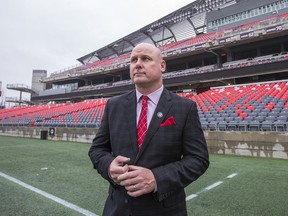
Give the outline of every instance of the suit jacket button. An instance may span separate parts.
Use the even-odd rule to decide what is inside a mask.
[[[130,203],[129,202],[129,201],[126,197],[124,200],[125,205],[126,204]]]

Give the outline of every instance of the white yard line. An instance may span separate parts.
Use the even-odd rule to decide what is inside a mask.
[[[186,197],[186,201],[192,200],[193,199],[199,196],[196,194],[192,194]]]
[[[1,176],[23,187],[41,195],[58,203],[62,205],[80,213],[87,216],[99,216],[89,211],[71,203],[64,200],[46,192],[34,187],[19,180],[3,173],[1,172],[0,171],[0,176]]]
[[[230,178],[230,179],[238,175],[238,173],[234,173],[226,177],[229,178]]]
[[[204,189],[204,191],[210,190],[218,186],[224,182],[221,181],[217,181],[219,182],[216,182],[209,186]]]
[[[222,184],[224,182],[222,181],[218,181],[214,183],[213,184],[208,186],[202,190],[194,194],[192,194],[186,197],[186,201],[189,201],[199,196],[201,193],[206,192]],[[226,178],[231,179],[238,175],[238,173],[234,173],[230,175],[225,178],[228,179]]]

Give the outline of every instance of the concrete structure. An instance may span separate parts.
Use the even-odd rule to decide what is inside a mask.
[[[45,70],[33,70],[32,75],[32,89],[35,89],[37,92],[31,95],[33,96],[37,95],[35,94],[44,91],[47,87],[46,88],[46,83],[42,83],[42,79],[47,77],[47,71]]]
[[[219,154],[230,155],[247,156],[268,158],[281,159],[288,159],[288,133],[270,132],[246,132],[228,131],[224,132],[210,131],[206,131],[205,135],[208,145],[210,154]],[[39,139],[44,140],[54,140],[69,141],[87,143],[91,143],[96,133],[96,129],[70,128],[50,128],[28,127],[0,127],[0,136],[6,135],[7,136],[15,136]]]

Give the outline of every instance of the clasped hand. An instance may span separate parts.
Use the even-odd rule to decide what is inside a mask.
[[[151,170],[143,167],[130,165],[126,164],[130,161],[130,158],[125,157],[121,156],[117,156],[112,162],[109,168],[109,173],[112,180],[116,183],[122,186],[124,186],[127,191],[128,195],[132,196],[133,197],[137,197],[151,192],[155,190],[156,183],[154,175]]]

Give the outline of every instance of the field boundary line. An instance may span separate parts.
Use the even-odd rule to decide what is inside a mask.
[[[192,194],[186,197],[186,200],[187,202],[199,196],[201,193],[206,192],[220,185],[225,181],[223,179],[222,181],[218,181],[206,187],[200,191],[194,194]],[[229,175],[224,179],[231,179],[238,175],[238,173],[233,173]]]
[[[86,216],[99,216],[89,211],[78,206],[60,198],[32,186],[19,180],[4,173],[0,172],[0,176],[21,186],[32,191],[41,195],[62,205],[80,213]]]

